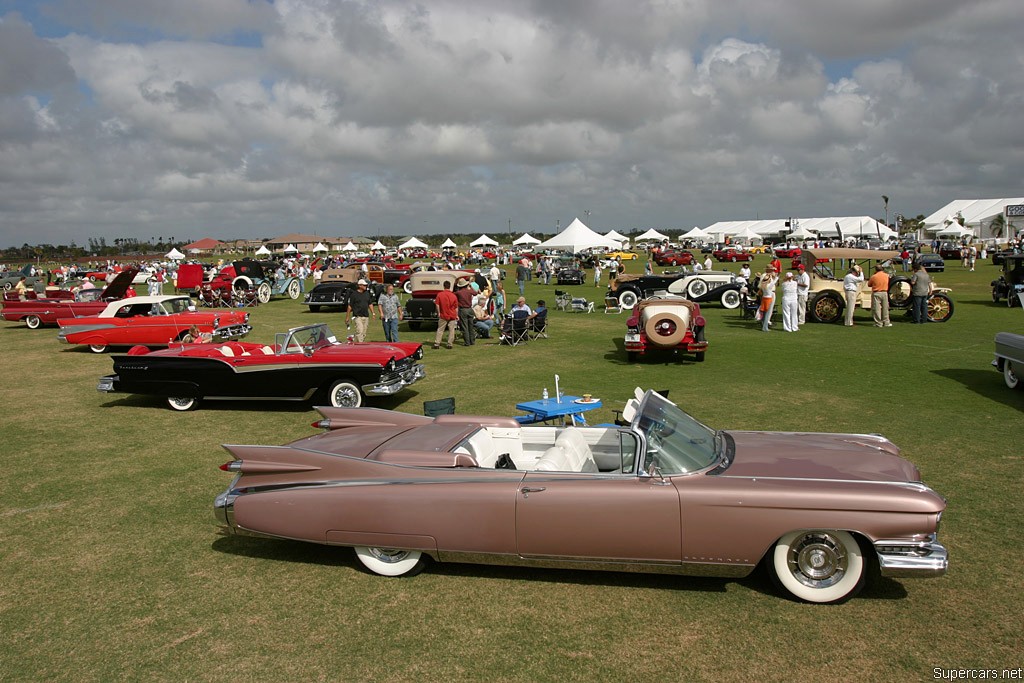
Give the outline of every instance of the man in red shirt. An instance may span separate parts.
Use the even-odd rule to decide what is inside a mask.
[[[446,280],[443,284],[443,290],[436,296],[435,303],[438,314],[438,327],[433,348],[439,349],[444,332],[447,327],[448,333],[447,349],[452,349],[456,327],[458,323],[458,301],[455,295],[451,290],[451,282]]]

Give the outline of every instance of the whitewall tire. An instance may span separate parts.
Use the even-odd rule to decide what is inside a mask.
[[[198,399],[194,398],[180,397],[168,397],[167,402],[170,408],[174,410],[183,412],[192,410],[198,405]]]
[[[833,603],[843,601],[854,596],[864,585],[867,562],[855,538],[849,532],[832,530],[803,530],[787,533],[777,542],[769,559],[773,577],[780,586],[797,599],[813,603]]]
[[[421,571],[425,565],[425,559],[420,551],[410,550],[400,550],[370,547],[355,547],[355,551],[358,559],[368,570],[379,575],[392,577],[407,576],[413,576]]]
[[[352,382],[347,380],[339,380],[330,387],[328,394],[329,401],[333,407],[356,408],[361,407],[362,403],[362,394],[360,388]]]

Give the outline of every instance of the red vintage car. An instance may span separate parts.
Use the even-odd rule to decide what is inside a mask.
[[[694,261],[693,253],[686,251],[663,251],[657,253],[654,257],[655,263],[660,266],[677,266],[692,265]]]
[[[171,408],[181,411],[194,409],[201,400],[224,399],[295,401],[326,401],[335,407],[360,407],[367,396],[383,396],[397,393],[425,376],[423,365],[416,362],[424,355],[420,343],[343,343],[338,341],[326,324],[320,323],[295,328],[277,335],[273,346],[246,342],[172,344],[168,349],[150,352],[145,349],[131,350],[128,355],[114,357],[114,374],[102,378],[97,388],[102,392],[122,392],[163,396]]]
[[[716,250],[711,253],[718,261],[723,262],[752,261],[754,257],[752,253],[744,250],[733,247],[728,247]]]
[[[857,593],[869,577],[936,577],[946,572],[949,556],[936,537],[946,500],[922,482],[920,472],[893,443],[878,435],[716,430],[699,422],[667,399],[649,391],[627,401],[621,426],[578,427],[523,426],[512,417],[445,415],[434,418],[370,408],[320,408],[324,432],[283,446],[225,445],[233,459],[220,467],[235,477],[214,502],[214,514],[224,533],[351,547],[368,570],[386,576],[412,575],[423,569],[428,560],[506,565],[734,577],[746,576],[762,563],[787,595],[813,603],[843,602]],[[283,545],[276,555],[292,552]]]
[[[29,329],[36,329],[43,325],[57,325],[59,319],[92,316],[98,314],[104,310],[109,302],[121,299],[128,292],[137,270],[129,269],[118,274],[110,284],[103,288],[80,289],[75,293],[63,289],[46,298],[4,300],[2,316],[7,321],[23,321]]]
[[[87,345],[94,353],[102,353],[110,346],[168,346],[171,342],[185,339],[194,325],[200,334],[209,335],[216,339],[233,339],[245,336],[251,329],[248,323],[249,314],[236,311],[196,312],[188,295],[172,296],[150,296],[132,297],[109,303],[104,310],[95,316],[57,319],[61,329],[58,338],[63,342],[74,345]]]
[[[624,342],[628,360],[632,362],[651,351],[666,351],[691,353],[698,362],[703,362],[708,344],[705,338],[706,321],[701,314],[699,305],[678,295],[666,294],[652,296],[641,301],[636,305],[627,323],[627,331]]]

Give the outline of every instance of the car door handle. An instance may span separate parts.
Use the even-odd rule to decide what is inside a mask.
[[[524,498],[529,498],[529,493],[538,492],[546,491],[546,487],[523,487],[520,489],[524,496]]]

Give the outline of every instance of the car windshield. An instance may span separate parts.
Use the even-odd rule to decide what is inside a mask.
[[[655,392],[648,392],[633,423],[646,436],[647,450],[644,466],[644,472],[653,464],[664,475],[682,474],[707,468],[719,460],[721,438],[716,431],[699,422],[672,403]]]
[[[326,324],[317,324],[291,330],[288,334],[288,338],[283,345],[283,352],[288,353],[301,353],[305,351],[313,351],[337,343],[335,336]]]
[[[153,313],[157,315],[166,314],[176,314],[190,311],[191,301],[190,297],[179,297],[172,299],[166,300],[158,304],[154,305]]]

